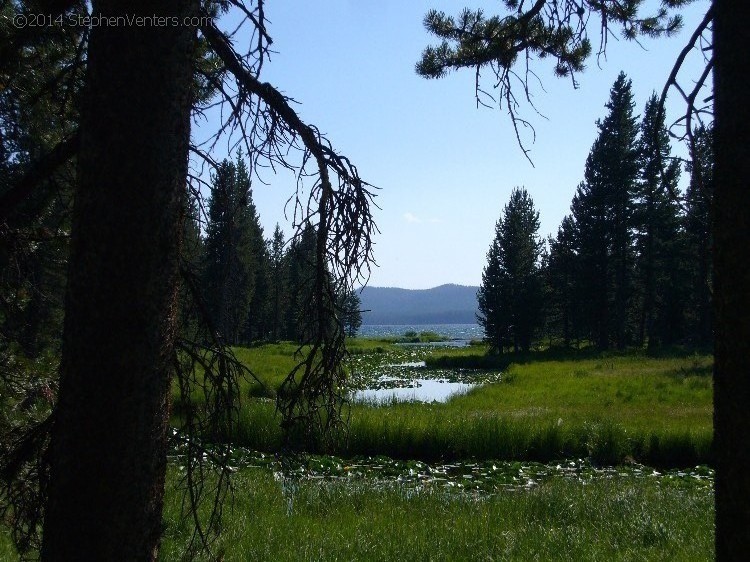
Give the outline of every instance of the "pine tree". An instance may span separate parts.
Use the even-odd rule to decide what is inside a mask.
[[[687,248],[687,255],[691,257],[689,264],[688,332],[695,343],[705,345],[713,342],[713,223],[712,204],[714,187],[713,172],[713,126],[699,128],[694,132],[695,144],[695,152],[689,167],[690,181],[686,195],[686,214],[684,218]]]
[[[248,199],[244,214],[244,226],[247,230],[249,253],[249,270],[248,275],[252,293],[248,315],[246,318],[243,332],[242,343],[248,344],[254,341],[266,339],[268,335],[269,314],[270,268],[270,259],[258,213],[252,198],[252,190],[248,190]],[[243,170],[238,164],[238,170]]]
[[[72,221],[59,392],[49,450],[44,454],[50,465],[43,522],[42,560],[156,560],[163,525],[162,512],[168,438],[170,375],[174,365],[175,305],[190,132],[191,85],[194,30],[184,27],[163,28],[157,33],[146,28],[116,29],[104,26],[92,29],[80,52],[86,61],[86,94],[81,104],[77,183]],[[196,5],[182,2],[98,2],[93,7],[99,13],[153,13],[153,9],[182,19],[197,15]]]
[[[315,250],[316,238],[315,231],[312,226],[308,226],[292,241],[287,255],[288,273],[288,306],[286,310],[284,335],[285,339],[300,341],[304,340],[309,327],[306,318],[306,310],[311,302],[315,271]]]
[[[34,39],[26,44],[17,35],[24,29],[15,29],[11,22],[16,11],[23,10],[23,3],[4,3],[0,9],[0,34],[3,38],[0,59],[0,73],[3,77],[0,89],[0,364],[27,364],[33,370],[33,363],[9,358],[17,353],[34,360],[41,355],[58,356],[61,346],[70,226],[70,214],[76,177],[76,168],[74,162],[67,162],[42,180],[36,188],[19,199],[13,197],[13,186],[34,169],[35,160],[41,155],[48,154],[60,144],[69,140],[79,120],[79,100],[84,70],[75,62],[83,30],[53,26],[40,27],[27,37]],[[59,76],[60,67],[66,69],[65,78]],[[0,387],[0,394],[7,393]]]
[[[272,341],[276,341],[283,335],[283,324],[289,298],[288,291],[288,268],[284,249],[285,243],[283,232],[278,224],[276,224],[272,239],[267,242],[269,259],[269,289],[268,296],[269,336]]]
[[[483,271],[481,284],[477,293],[478,309],[477,321],[483,327],[486,341],[494,352],[501,353],[507,345],[511,326],[509,320],[510,316],[507,312],[507,307],[502,299],[504,287],[502,280],[504,274],[500,254],[500,235],[501,221],[496,224],[496,235],[487,254],[487,264]]]
[[[609,254],[607,212],[606,200],[599,190],[592,190],[585,181],[578,186],[571,204],[572,223],[574,230],[572,237],[578,265],[574,271],[574,292],[580,296],[581,334],[601,349],[609,348],[610,299],[609,280],[611,276],[611,266],[609,262]]]
[[[585,171],[585,181],[579,186],[571,208],[578,228],[579,248],[581,263],[579,280],[582,286],[592,289],[588,316],[588,325],[598,346],[605,350],[613,339],[618,348],[623,348],[629,339],[628,324],[632,298],[633,245],[632,240],[632,219],[638,167],[637,124],[633,112],[634,103],[632,98],[631,83],[621,71],[610,92],[610,98],[606,106],[610,111],[603,121],[598,122],[599,134],[587,159]]]
[[[529,350],[536,330],[541,323],[542,299],[543,288],[539,261],[543,245],[538,235],[539,223],[539,214],[534,208],[533,202],[525,188],[515,188],[508,203],[496,225],[495,237],[488,253],[488,263],[483,272],[482,283],[478,292],[479,313],[478,321],[484,327],[486,339],[496,351],[501,352],[506,343],[512,345],[514,352]]]
[[[225,159],[220,165],[214,177],[209,204],[205,246],[204,286],[206,300],[215,325],[227,342],[235,344],[240,343],[250,309],[255,287],[255,266],[253,220],[255,213],[252,203],[249,177],[243,161],[238,158],[237,165]]]
[[[202,268],[205,261],[203,240],[201,236],[199,203],[196,198],[187,193],[186,201],[187,211],[183,216],[181,259],[181,266],[186,274],[198,279],[202,279]],[[194,305],[195,296],[191,293],[183,274],[178,292],[179,308],[179,328],[184,336],[189,334],[197,327],[199,320],[199,308]]]
[[[563,219],[555,238],[548,237],[549,253],[545,270],[545,280],[547,288],[547,326],[548,334],[561,339],[564,347],[570,347],[573,338],[579,335],[578,320],[579,301],[575,284],[576,278],[577,256],[575,248],[575,224],[572,216],[568,215]]]
[[[683,323],[684,279],[682,265],[684,244],[680,231],[680,222],[677,184],[680,172],[678,161],[670,161],[670,146],[663,111],[659,111],[657,96],[653,94],[646,104],[640,130],[639,148],[641,169],[634,215],[635,224],[638,279],[640,291],[639,343],[648,342],[648,347],[675,342],[682,334]]]
[[[341,328],[345,333],[347,337],[355,337],[362,324],[362,306],[361,299],[357,291],[351,290],[338,295],[337,307]]]

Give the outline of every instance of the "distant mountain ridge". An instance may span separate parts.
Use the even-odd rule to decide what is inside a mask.
[[[397,325],[420,324],[460,324],[476,322],[477,304],[476,294],[479,287],[446,284],[431,289],[419,290],[385,287],[366,287],[360,291],[363,314],[363,324],[393,324]]]

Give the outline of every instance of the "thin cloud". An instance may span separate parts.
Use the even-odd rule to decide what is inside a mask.
[[[403,213],[403,217],[407,222],[411,223],[418,224],[423,222],[420,218],[410,212]]]

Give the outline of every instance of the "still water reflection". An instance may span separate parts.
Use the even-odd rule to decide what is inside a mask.
[[[408,401],[435,402],[445,402],[454,395],[465,393],[477,385],[460,382],[452,382],[445,379],[410,379],[406,380],[388,377],[379,377],[377,388],[372,388],[356,391],[353,395],[352,400],[358,402],[367,402],[380,404],[384,403]]]

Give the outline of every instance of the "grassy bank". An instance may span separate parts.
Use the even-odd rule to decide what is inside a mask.
[[[495,560],[711,560],[713,549],[713,510],[711,488],[686,482],[670,483],[616,477],[583,483],[556,478],[530,490],[481,496],[408,489],[397,485],[375,488],[368,482],[302,482],[286,489],[265,469],[245,469],[237,474],[235,503],[228,515],[218,549],[226,560]],[[180,493],[169,490],[165,512],[166,527],[161,559],[179,560],[192,530],[191,522],[180,519]]]
[[[429,460],[473,458],[486,459],[547,460],[564,457],[589,457],[602,464],[615,464],[632,460],[658,466],[684,466],[711,463],[712,420],[711,356],[686,354],[654,358],[641,353],[556,357],[541,353],[516,363],[505,361],[498,382],[482,385],[445,403],[399,403],[380,406],[353,404],[348,439],[340,444],[338,452],[343,455],[378,455]],[[477,347],[463,349],[429,348],[403,350],[386,342],[354,341],[350,368],[360,383],[381,373],[384,365],[424,358],[428,367],[402,376],[449,377],[458,372],[463,380],[486,381],[488,370],[466,370],[478,366],[498,368],[497,359],[489,358]],[[246,389],[240,425],[231,439],[239,444],[263,450],[275,450],[281,438],[272,400],[251,398],[260,394],[258,386]],[[280,383],[293,360],[291,345],[274,345],[237,352],[266,382],[269,389]]]

